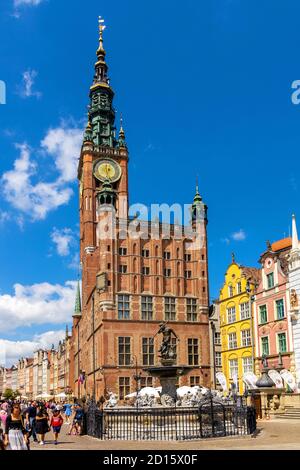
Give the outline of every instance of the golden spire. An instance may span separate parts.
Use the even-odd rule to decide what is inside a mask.
[[[121,136],[125,137],[125,133],[123,127],[123,116],[121,112],[120,121],[120,136],[123,135]]]
[[[120,120],[120,124],[119,139],[119,145],[120,147],[124,147],[126,148],[125,136],[125,132],[123,126],[123,117],[121,112]]]
[[[104,25],[104,20],[100,15],[98,20],[99,24],[99,47],[97,51],[97,54],[104,53],[105,55],[105,51],[103,45],[103,32],[106,28],[105,23]]]

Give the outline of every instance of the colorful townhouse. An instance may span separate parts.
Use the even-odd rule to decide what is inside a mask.
[[[262,366],[261,359],[263,355],[267,355],[269,367],[275,369],[284,368],[294,372],[293,365],[293,361],[291,362],[293,348],[292,333],[292,327],[288,314],[290,308],[288,271],[289,263],[289,256],[292,244],[292,238],[286,238],[273,243],[267,243],[267,249],[261,256],[259,261],[261,265],[261,276],[259,284],[256,290],[254,324],[255,322],[255,334],[256,356],[255,372],[259,377]]]
[[[293,214],[292,221],[292,247],[289,256],[289,286],[290,308],[290,315],[293,337],[293,343],[295,367],[295,373],[298,390],[300,389],[300,315],[299,301],[300,289],[300,248],[297,231],[296,220]]]
[[[253,372],[255,352],[253,339],[254,335],[253,312],[253,296],[255,287],[259,282],[260,273],[258,269],[239,265],[235,260],[233,254],[233,259],[226,272],[224,284],[220,292],[219,304],[220,312],[221,347],[222,369],[227,381],[227,385],[230,389],[231,384],[235,384],[239,393],[243,393],[244,387],[242,378],[244,373],[249,372]]]

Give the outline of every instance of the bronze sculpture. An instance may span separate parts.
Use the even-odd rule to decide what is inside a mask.
[[[176,344],[179,339],[178,338],[178,337],[172,328],[168,327],[166,322],[162,323],[160,323],[158,332],[157,332],[155,336],[159,334],[163,334],[163,338],[162,343],[159,350],[160,355],[159,357],[164,360],[175,360],[176,358]],[[174,343],[173,340],[172,342],[173,338],[177,339]]]

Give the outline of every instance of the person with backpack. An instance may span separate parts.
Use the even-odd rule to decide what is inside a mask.
[[[77,430],[77,434],[80,435],[82,435],[83,420],[84,416],[84,411],[82,407],[78,404],[75,409],[74,422]]]
[[[51,419],[50,425],[52,428],[54,436],[54,444],[57,445],[58,443],[58,437],[60,433],[63,422],[63,419],[61,415],[60,409],[55,408],[53,411],[53,415]]]

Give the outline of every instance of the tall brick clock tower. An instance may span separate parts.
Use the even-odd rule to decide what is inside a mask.
[[[159,364],[158,351],[161,339],[153,336],[158,330],[160,322],[168,321],[180,340],[175,344],[177,364],[193,366],[189,375],[180,379],[181,383],[210,385],[210,375],[208,309],[209,304],[207,246],[206,228],[207,222],[207,209],[197,189],[191,211],[192,224],[188,233],[183,225],[168,224],[167,237],[165,223],[128,219],[128,152],[122,123],[117,139],[113,103],[114,93],[110,85],[103,42],[104,20],[100,20],[100,35],[93,83],[90,89],[90,102],[88,123],[85,131],[78,169],[80,212],[80,258],[82,266],[82,300],[78,289],[73,321],[74,393],[79,397],[96,395],[96,399],[110,390],[116,392],[121,402],[128,393],[136,388],[135,375],[140,374],[140,385],[156,385],[155,381],[144,372],[144,367]],[[200,233],[200,243],[194,244],[195,240]],[[154,226],[156,235],[151,234]]]

